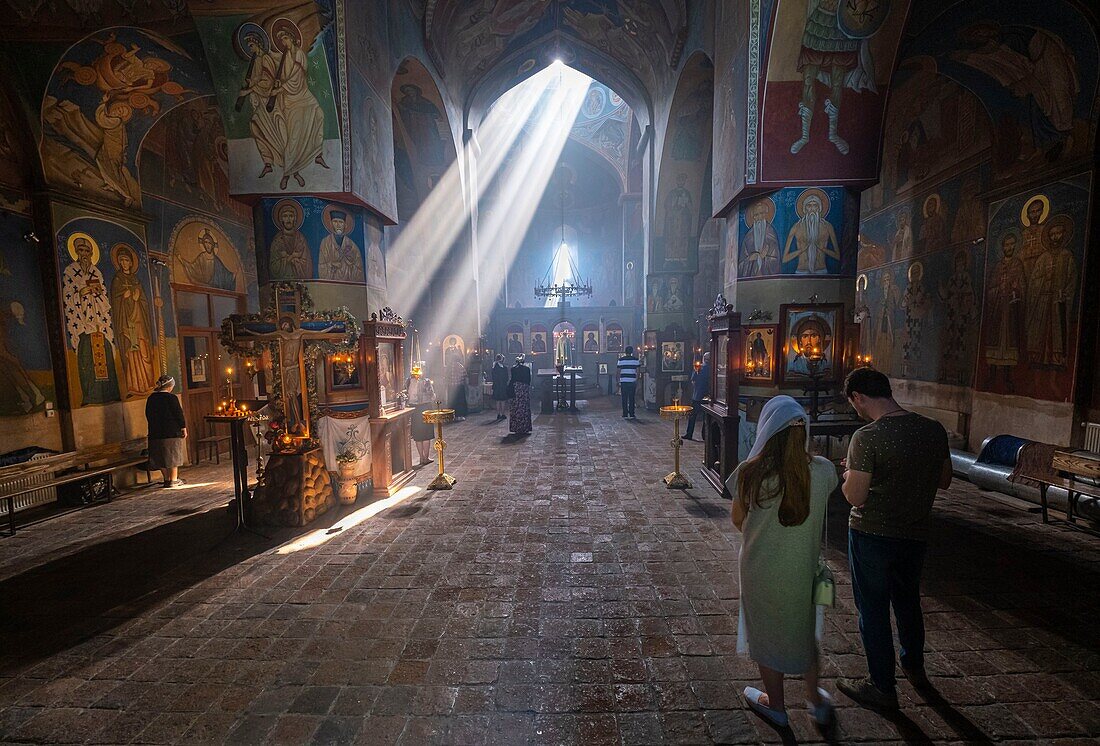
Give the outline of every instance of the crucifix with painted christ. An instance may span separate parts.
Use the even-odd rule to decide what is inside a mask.
[[[317,354],[356,349],[360,330],[358,322],[344,307],[333,311],[315,311],[311,299],[303,285],[296,283],[279,283],[273,287],[273,302],[263,314],[233,315],[223,321],[221,343],[232,353],[258,358],[264,346],[270,348],[274,378],[272,385],[272,399],[280,413],[287,442],[300,443],[310,440],[317,395],[314,363]]]

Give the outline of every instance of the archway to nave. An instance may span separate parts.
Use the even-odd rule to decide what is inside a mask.
[[[147,228],[150,261],[152,299],[157,371],[175,375],[188,422],[192,424],[193,436],[189,440],[192,458],[198,461],[198,439],[206,435],[203,417],[227,396],[226,379],[237,385],[252,386],[235,359],[228,356],[217,338],[223,320],[231,314],[244,312],[258,303],[252,216],[252,208],[229,195],[228,150],[221,118],[212,96],[188,102],[167,113],[145,136],[138,161],[145,208],[153,217]]]

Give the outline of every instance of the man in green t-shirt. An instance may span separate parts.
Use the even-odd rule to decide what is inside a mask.
[[[923,656],[925,635],[920,596],[920,582],[932,507],[937,491],[949,487],[952,475],[947,433],[940,423],[904,409],[894,400],[888,377],[868,367],[852,371],[843,383],[846,396],[859,416],[870,422],[851,437],[842,491],[850,505],[849,557],[860,631],[867,657],[869,678],[837,680],[837,688],[859,703],[888,711],[897,708],[894,650],[890,619],[892,605],[897,626],[902,670],[917,688],[927,688]]]

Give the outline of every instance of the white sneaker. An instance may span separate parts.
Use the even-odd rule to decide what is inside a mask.
[[[743,694],[750,708],[779,728],[785,728],[789,727],[789,719],[785,710],[776,710],[762,704],[759,700],[765,693],[753,687],[747,687],[743,690]]]
[[[826,726],[832,722],[834,715],[834,705],[831,697],[825,689],[819,687],[817,691],[821,701],[821,705],[815,705],[807,699],[806,705],[817,725]]]

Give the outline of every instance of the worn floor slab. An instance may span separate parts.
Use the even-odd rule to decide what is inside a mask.
[[[5,742],[192,743],[753,743],[784,738],[749,713],[737,692],[754,679],[754,665],[735,656],[738,539],[729,525],[728,504],[701,485],[687,494],[665,490],[658,479],[670,469],[670,425],[645,412],[636,423],[620,419],[611,401],[596,400],[580,415],[538,416],[534,434],[517,442],[501,442],[508,429],[483,414],[448,429],[448,470],[460,480],[451,493],[425,493],[431,473],[419,473],[412,488],[383,504],[356,504],[303,531],[276,530],[270,540],[229,533],[227,465],[187,470],[188,490],[139,490],[122,499],[30,527],[0,541],[0,739]],[[855,708],[839,695],[838,741],[1094,743],[1100,727],[1100,539],[1061,527],[1041,525],[1034,514],[992,499],[963,483],[939,501],[926,582],[930,671],[943,698],[929,702],[903,686],[903,715],[890,719]],[[826,681],[864,671],[844,558],[844,504],[832,504],[829,552],[842,585],[824,644]],[[789,740],[822,740],[804,710],[793,708]],[[702,446],[687,443],[688,463],[697,461]],[[798,682],[790,682],[789,699],[798,703]]]

